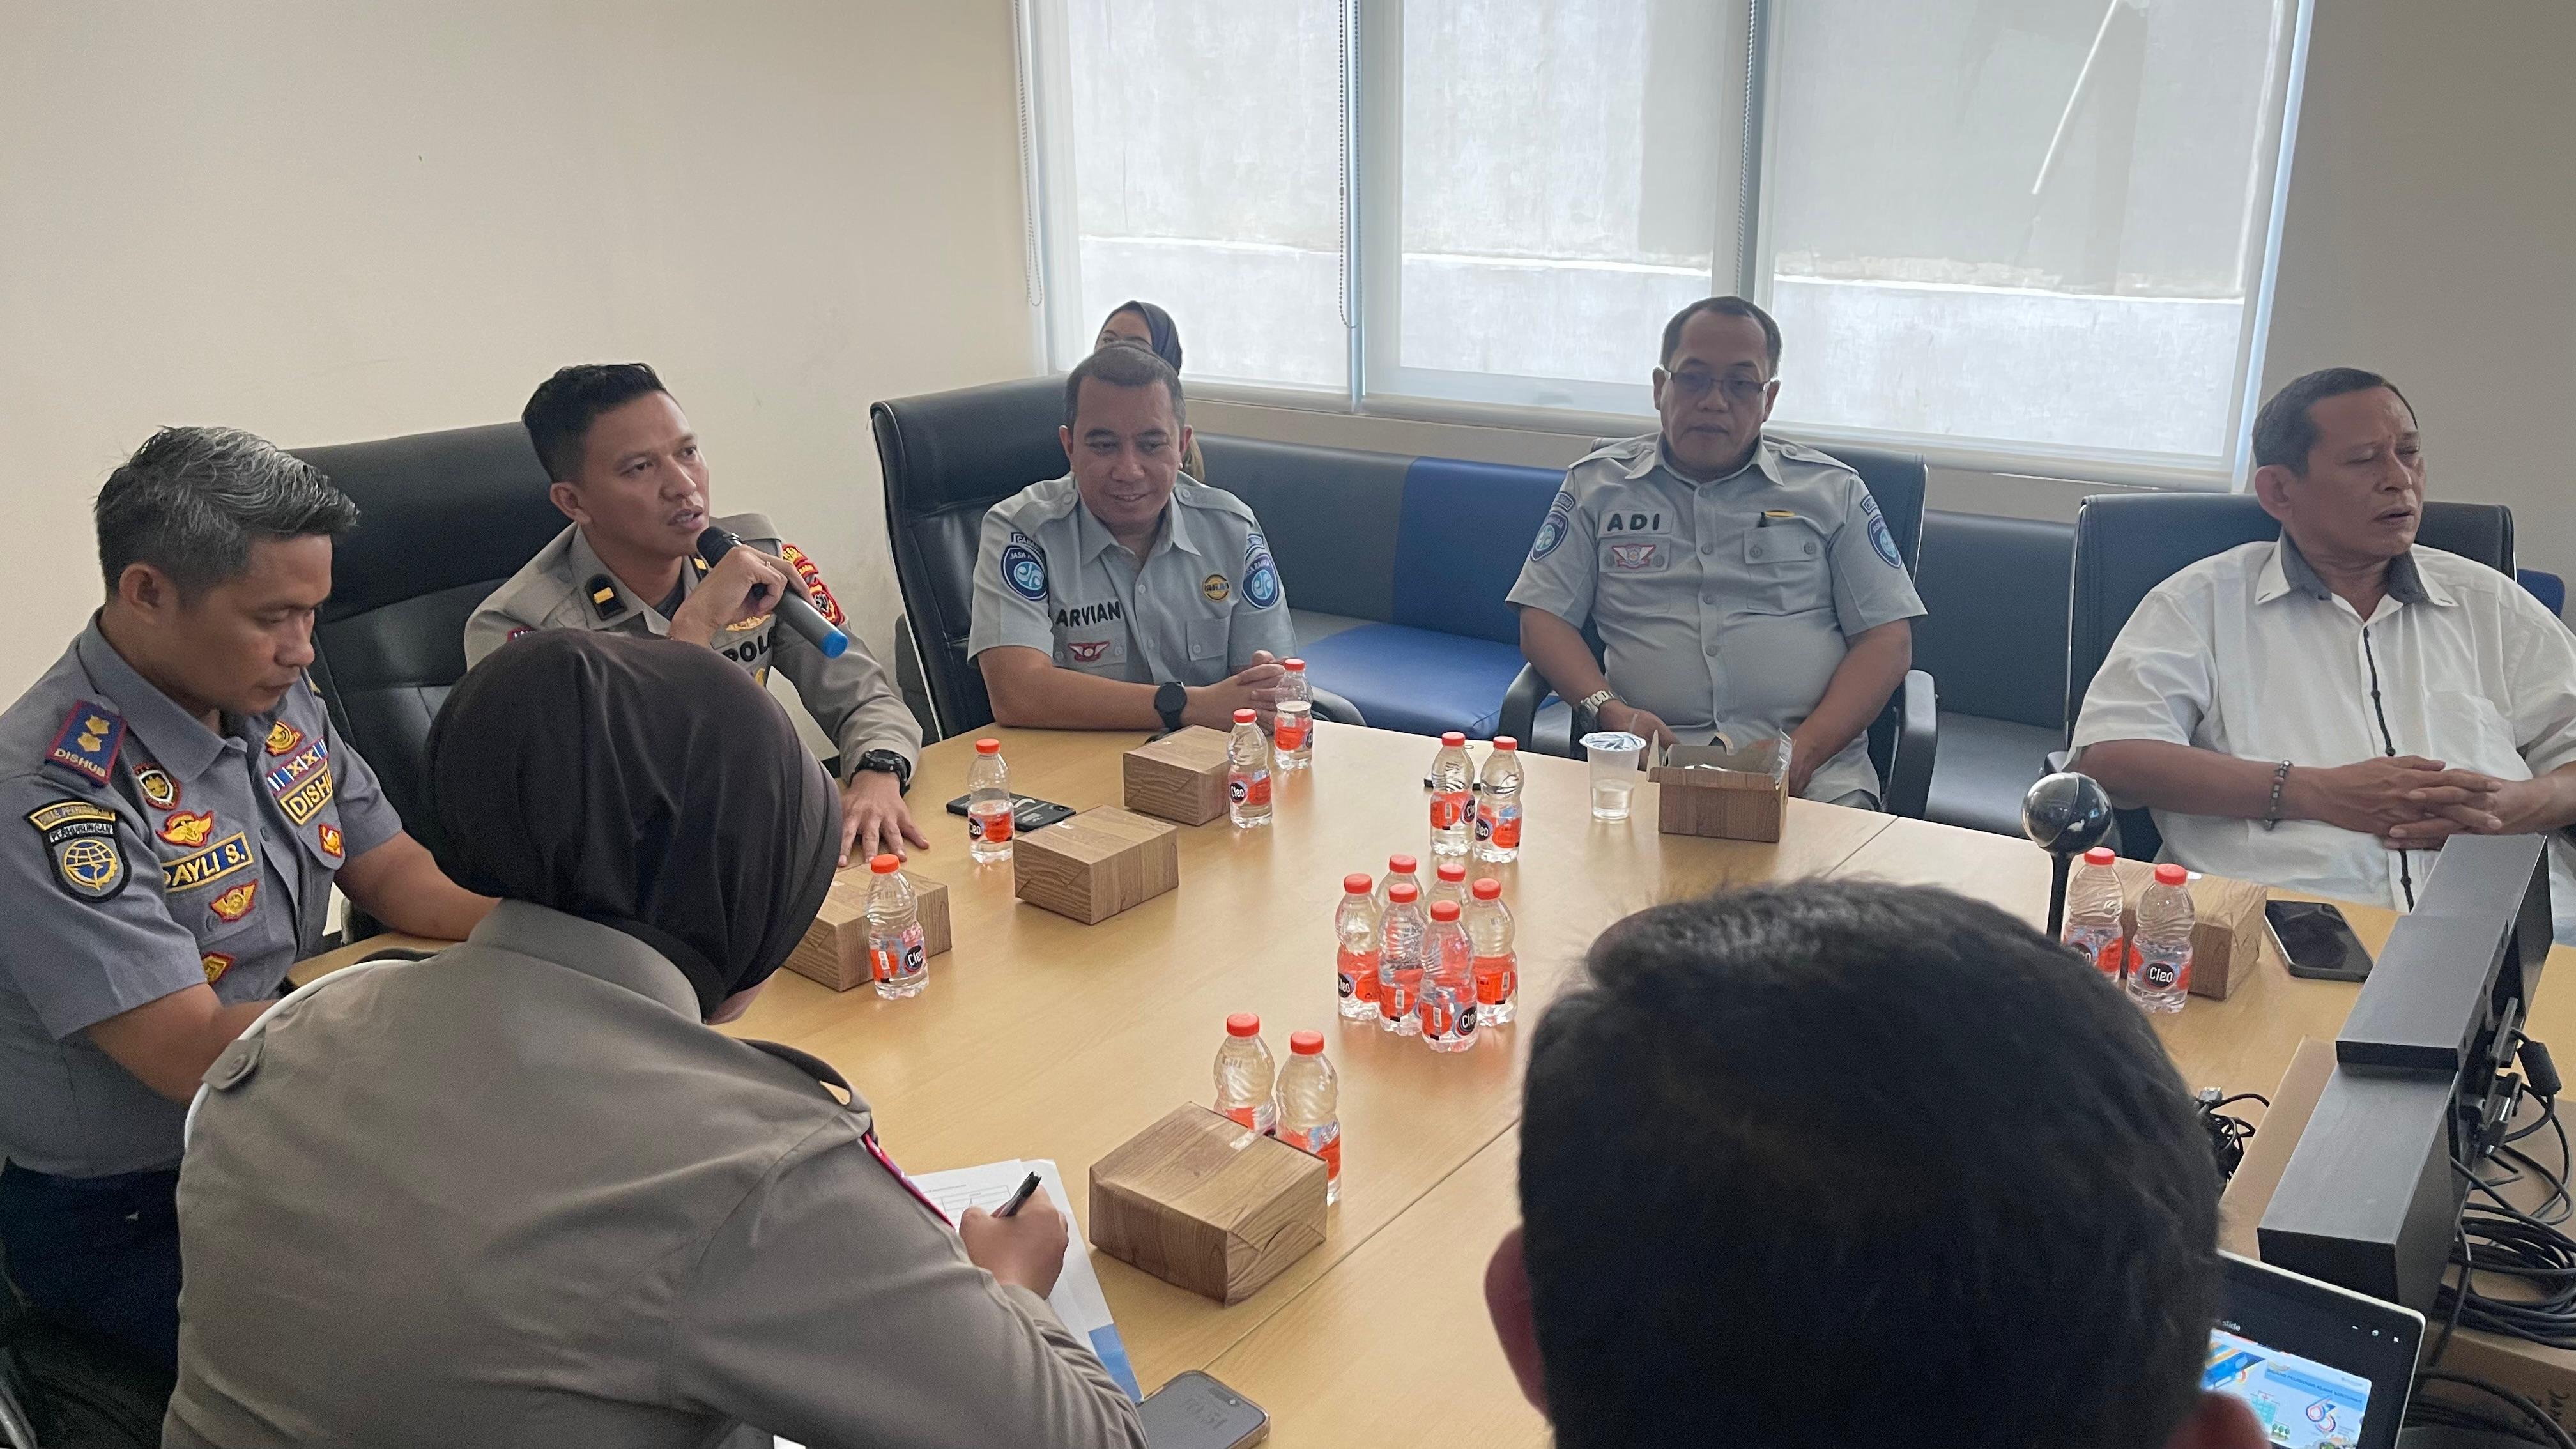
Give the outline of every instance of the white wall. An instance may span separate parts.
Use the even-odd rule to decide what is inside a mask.
[[[645,358],[660,368],[709,444],[720,511],[766,510],[818,560],[874,648],[885,648],[897,606],[866,410],[871,400],[1027,373],[1032,329],[1022,290],[1012,39],[1007,0],[769,0],[742,6],[663,0],[242,0],[217,6],[185,0],[0,0],[0,489],[21,545],[0,584],[0,699],[17,692],[56,656],[100,595],[86,510],[105,474],[158,424],[225,422],[293,447],[512,419],[545,374],[566,361]]]

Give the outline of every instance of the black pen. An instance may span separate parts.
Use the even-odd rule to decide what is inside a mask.
[[[1040,1174],[1031,1171],[1024,1181],[1008,1200],[991,1215],[996,1218],[1008,1218],[1014,1216],[1040,1186]]]

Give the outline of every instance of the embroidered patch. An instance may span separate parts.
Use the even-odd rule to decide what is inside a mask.
[[[47,762],[60,765],[101,784],[107,783],[126,727],[120,715],[89,700],[76,701],[47,755]]]
[[[845,625],[846,618],[811,559],[793,545],[781,543],[781,557],[797,570],[816,608],[836,626]]]
[[[1106,640],[1091,641],[1068,641],[1066,645],[1067,652],[1076,663],[1094,663],[1100,661],[1109,651],[1112,641]]]
[[[335,860],[343,858],[344,852],[344,842],[341,830],[327,822],[318,827],[317,843],[322,852]]]
[[[334,790],[331,772],[327,768],[316,770],[298,784],[276,795],[277,802],[292,824],[300,827],[308,822],[333,799]]]
[[[165,891],[176,892],[198,889],[251,865],[255,858],[244,834],[238,831],[191,855],[162,863]]]
[[[1203,597],[1212,602],[1223,602],[1230,596],[1231,590],[1230,581],[1223,574],[1210,574],[1203,580],[1202,589]]]
[[[286,755],[297,748],[305,739],[303,732],[281,719],[274,723],[265,740],[265,752],[272,757]]]
[[[1875,516],[1876,511],[1873,506],[1868,528],[1870,541],[1875,551],[1889,567],[1902,569],[1902,559],[1888,526],[1883,517]]]
[[[514,641],[535,631],[531,628],[524,625],[510,629],[505,637],[505,644]]]
[[[592,577],[585,586],[590,600],[600,621],[605,622],[615,619],[626,610],[626,605],[618,596],[613,582],[607,574],[599,574]]]
[[[1245,564],[1243,570],[1243,595],[1254,609],[1267,609],[1278,603],[1281,595],[1279,576],[1263,535],[1255,531],[1247,536]]]
[[[76,899],[104,903],[124,890],[130,875],[113,812],[85,800],[67,799],[44,805],[26,815],[52,856],[58,884]]]
[[[238,922],[254,908],[260,882],[248,881],[225,891],[210,902],[210,908],[217,918],[226,923]]]
[[[162,841],[192,849],[203,845],[212,833],[215,822],[212,812],[175,812],[167,817],[157,833]]]
[[[297,783],[328,758],[327,744],[317,739],[292,758],[263,775],[264,781],[273,794],[287,789]]]
[[[166,811],[175,807],[181,797],[181,791],[176,781],[156,764],[146,764],[135,768],[135,778],[138,788],[146,803],[156,809]]]
[[[217,952],[207,952],[201,957],[201,964],[208,985],[216,984],[232,966],[235,958],[228,954]]]
[[[1002,552],[999,563],[1004,582],[1015,592],[1031,602],[1043,602],[1048,594],[1048,580],[1044,560],[1022,535],[1014,533]]]
[[[1641,571],[1655,568],[1659,562],[1660,544],[1653,542],[1628,542],[1609,544],[1610,564],[1612,569],[1622,571]]]
[[[1531,555],[1533,561],[1545,559],[1560,547],[1570,532],[1574,503],[1571,491],[1560,490],[1553,501],[1536,537]]]

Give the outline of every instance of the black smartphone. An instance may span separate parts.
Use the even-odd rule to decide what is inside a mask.
[[[1076,813],[1071,807],[1027,796],[1013,795],[1013,822],[1015,834],[1023,834],[1070,817]],[[946,803],[947,813],[963,818],[968,816],[968,796],[962,795]]]
[[[1266,1412],[1204,1372],[1192,1370],[1179,1373],[1140,1405],[1139,1414],[1149,1449],[1240,1449],[1265,1441],[1270,1425]]]
[[[2365,980],[2374,964],[2371,956],[2336,906],[2327,903],[2276,900],[2265,903],[2265,919],[2291,973],[2298,977],[2353,982]]]

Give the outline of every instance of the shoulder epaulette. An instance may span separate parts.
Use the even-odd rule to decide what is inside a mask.
[[[592,576],[586,587],[590,602],[599,620],[606,622],[614,619],[626,611],[626,605],[618,596],[614,582],[609,575],[603,573]]]
[[[108,784],[126,726],[120,715],[97,702],[84,699],[76,701],[45,758],[45,763],[61,766],[98,784]]]

